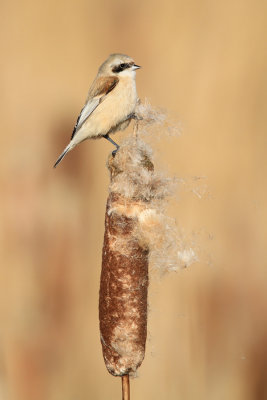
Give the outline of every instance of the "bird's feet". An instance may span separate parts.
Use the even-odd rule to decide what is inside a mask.
[[[114,158],[116,154],[120,147],[119,146],[114,150],[112,151],[112,155]]]
[[[133,119],[137,121],[144,119],[142,117],[137,115],[138,114],[132,113],[128,115],[127,118],[128,119]]]
[[[104,135],[103,137],[112,143],[116,148],[116,149],[112,152],[113,158],[118,150],[119,150],[120,146],[114,141],[110,138],[108,134]]]

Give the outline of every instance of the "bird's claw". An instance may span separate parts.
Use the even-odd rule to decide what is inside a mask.
[[[134,113],[130,114],[129,118],[137,121],[142,120],[143,120],[143,117]]]
[[[119,146],[114,150],[112,151],[112,155],[114,158],[116,154],[120,147]]]

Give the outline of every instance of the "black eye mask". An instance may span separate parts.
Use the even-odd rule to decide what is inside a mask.
[[[112,72],[117,73],[121,72],[126,69],[131,67],[133,65],[129,63],[122,63],[118,65],[117,65],[112,68]]]

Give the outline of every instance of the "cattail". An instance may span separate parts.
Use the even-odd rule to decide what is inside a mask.
[[[180,263],[181,245],[175,234],[169,218],[165,217],[163,204],[166,197],[172,190],[172,180],[154,171],[154,166],[151,160],[152,152],[148,145],[134,136],[125,141],[115,155],[110,155],[107,166],[110,172],[109,196],[107,202],[105,218],[105,230],[102,260],[99,305],[100,331],[104,361],[109,372],[113,375],[122,377],[123,389],[125,393],[129,391],[129,375],[134,375],[144,359],[147,331],[147,296],[149,279],[148,274],[148,264],[162,268],[176,270]],[[142,114],[147,109],[147,126],[154,117],[151,107],[143,107]]]
[[[134,172],[131,168],[131,161],[129,148],[123,148],[115,157],[111,156],[108,162],[108,166],[111,176],[111,190],[107,203],[105,222],[105,231],[103,251],[99,307],[101,339],[104,359],[109,372],[114,375],[121,376],[135,372],[144,359],[147,330],[147,299],[148,277],[148,259],[149,249],[139,240],[138,235],[139,215],[148,207],[148,200],[143,197],[142,192],[138,191],[139,183],[127,180],[126,186],[120,189],[120,179]],[[135,171],[139,167],[146,174],[150,175],[154,167],[145,152],[142,155],[139,148],[138,160],[135,160]]]

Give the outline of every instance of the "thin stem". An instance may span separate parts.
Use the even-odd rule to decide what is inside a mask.
[[[133,134],[137,141],[138,129],[138,122],[139,122],[136,118],[134,121],[134,125]]]
[[[130,400],[130,388],[129,375],[123,375],[122,378],[122,400]]]

